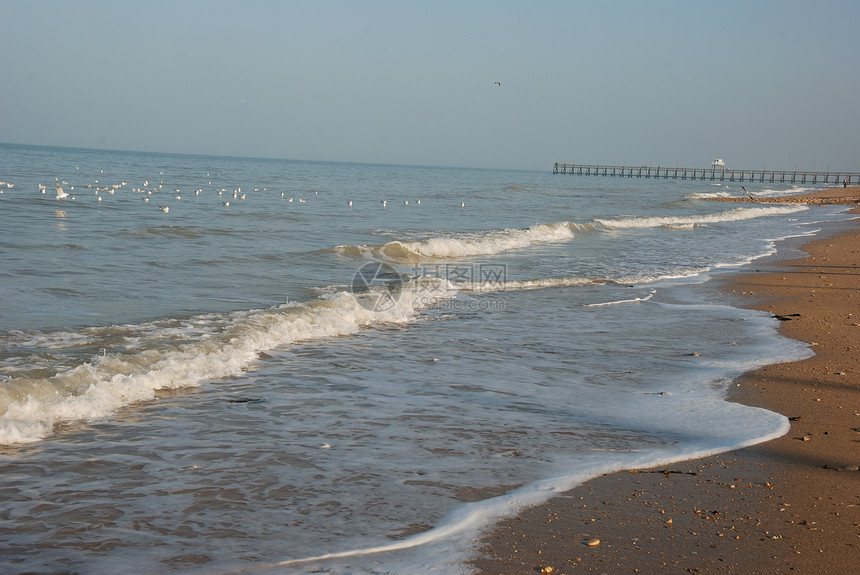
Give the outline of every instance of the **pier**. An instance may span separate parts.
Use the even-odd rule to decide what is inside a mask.
[[[553,169],[553,174],[593,176],[652,178],[741,182],[781,183],[802,184],[825,184],[842,185],[846,178],[848,185],[860,185],[860,173],[843,171],[813,171],[761,169],[741,170],[715,166],[704,168],[696,168],[606,165],[568,164],[555,162]]]

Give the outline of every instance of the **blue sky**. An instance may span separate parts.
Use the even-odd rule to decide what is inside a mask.
[[[242,1],[4,1],[0,2],[0,142],[149,151],[361,162],[550,170],[554,161],[699,167],[720,156],[735,168],[860,170],[860,42],[858,2],[536,1]]]

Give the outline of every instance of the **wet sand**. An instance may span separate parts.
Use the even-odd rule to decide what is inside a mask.
[[[815,241],[803,247],[810,257],[771,263],[721,282],[737,304],[775,314],[785,335],[809,343],[816,356],[799,362],[774,364],[746,374],[735,381],[730,400],[774,410],[791,418],[791,429],[784,437],[748,448],[661,468],[616,473],[598,477],[560,497],[501,523],[477,545],[481,557],[471,563],[481,575],[548,573],[557,574],[592,573],[716,573],[754,575],[789,573],[835,575],[853,572],[860,560],[860,293],[860,225],[836,236]],[[860,187],[811,193],[802,200],[811,204],[860,202]]]

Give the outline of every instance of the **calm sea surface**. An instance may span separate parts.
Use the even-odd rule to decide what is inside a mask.
[[[720,269],[737,269],[773,252],[781,239],[813,235],[827,223],[847,218],[843,209],[708,202],[707,195],[744,195],[739,184],[655,179],[554,176],[550,173],[300,162],[0,145],[0,242],[0,571],[99,573],[457,573],[474,551],[475,539],[498,518],[608,470],[666,462],[733,448],[785,433],[787,422],[781,415],[722,401],[733,376],[764,363],[808,356],[808,349],[776,335],[776,321],[763,313],[734,309],[704,282]],[[770,196],[809,191],[778,184],[744,184],[752,194]]]

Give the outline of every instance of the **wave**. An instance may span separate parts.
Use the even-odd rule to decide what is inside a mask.
[[[16,444],[38,441],[49,435],[57,424],[99,420],[130,404],[154,399],[157,391],[199,386],[205,381],[237,376],[252,366],[262,352],[296,342],[351,334],[371,325],[409,322],[424,308],[455,294],[455,289],[446,281],[429,276],[383,286],[375,285],[357,293],[342,291],[308,302],[283,304],[273,308],[198,316],[182,320],[165,320],[148,324],[91,328],[78,336],[65,332],[56,336],[16,333],[11,343],[19,347],[35,343],[51,343],[59,349],[83,345],[104,349],[89,360],[67,368],[54,364],[60,369],[52,375],[40,376],[46,369],[13,372],[4,376],[0,394],[0,444]]]
[[[683,273],[672,271],[659,274],[632,276],[620,276],[616,278],[600,277],[592,277],[544,278],[538,279],[498,281],[464,282],[450,282],[451,287],[457,292],[485,294],[489,293],[511,291],[521,291],[601,285],[610,285],[628,287],[632,287],[637,285],[650,284],[669,279],[679,279],[693,277],[709,270],[709,268],[696,268]]]
[[[691,193],[685,196],[685,198],[690,199],[697,199],[720,198],[725,198],[736,197],[729,192],[721,191],[716,192],[697,192]]]
[[[751,192],[754,196],[775,198],[784,197],[788,197],[796,195],[800,195],[817,191],[823,188],[820,186],[794,186],[789,189],[777,190],[769,188],[764,188],[760,190]],[[824,186],[825,188],[830,186]]]
[[[746,198],[750,195],[756,198],[778,198],[795,196],[813,192],[822,189],[819,187],[808,187],[796,186],[789,189],[778,189],[764,188],[757,190],[748,190],[748,194],[742,191],[742,184],[737,184],[732,186],[739,191],[735,194],[726,191],[706,192],[696,192],[685,195],[686,199],[732,198]],[[729,190],[730,184],[710,184],[713,186],[723,186]]]
[[[596,223],[603,228],[612,230],[623,229],[636,229],[660,227],[679,228],[692,227],[714,223],[748,220],[766,216],[789,214],[809,209],[805,205],[797,204],[795,205],[782,205],[762,207],[744,207],[717,213],[685,216],[659,216],[610,219],[595,219]]]
[[[635,229],[660,227],[682,230],[713,223],[739,221],[777,215],[789,214],[808,209],[804,204],[756,207],[741,207],[718,213],[682,216],[650,216],[609,219],[598,218],[588,223],[580,224],[567,221],[537,225],[523,229],[511,229],[444,235],[413,241],[397,240],[375,245],[338,245],[332,250],[345,256],[386,261],[404,264],[412,264],[429,261],[457,259],[479,256],[491,256],[514,250],[527,248],[537,244],[571,241],[577,233],[604,230]]]
[[[495,255],[507,251],[526,248],[535,244],[568,241],[574,238],[574,230],[588,229],[588,226],[581,226],[567,222],[537,225],[524,229],[493,230],[484,232],[455,234],[430,238],[418,241],[392,241],[381,245],[337,246],[334,251],[348,256],[380,259],[394,262],[411,264],[422,261],[450,259]]]
[[[616,283],[613,279],[572,277],[570,278],[547,278],[524,280],[494,281],[466,282],[452,282],[452,286],[459,292],[469,292],[486,293],[504,291],[520,291],[567,287],[577,287],[587,285],[610,283]]]
[[[450,286],[458,293],[471,293],[484,294],[511,291],[522,291],[589,286],[596,285],[609,285],[627,287],[651,284],[666,280],[686,279],[694,277],[710,271],[711,267],[697,267],[684,270],[666,270],[659,272],[647,274],[620,276],[612,278],[608,277],[582,277],[546,278],[522,280],[450,282]],[[657,291],[653,289],[650,294],[644,298],[638,298],[634,300],[624,300],[608,303],[625,303],[635,301],[647,301]]]

